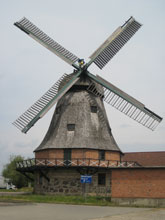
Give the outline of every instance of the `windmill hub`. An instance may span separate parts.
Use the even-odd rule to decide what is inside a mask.
[[[85,63],[84,59],[78,59],[78,63],[80,68],[84,67]]]

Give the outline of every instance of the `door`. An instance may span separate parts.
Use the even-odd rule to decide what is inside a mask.
[[[64,161],[66,162],[64,162],[66,166],[69,166],[71,163],[71,149],[64,149]]]

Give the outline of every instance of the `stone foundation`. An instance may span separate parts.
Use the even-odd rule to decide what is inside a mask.
[[[34,192],[38,194],[44,194],[65,195],[83,195],[84,189],[84,184],[80,182],[81,175],[77,170],[72,168],[73,169],[51,169],[46,172],[44,172],[46,176],[51,180],[49,181],[38,171],[35,172],[35,177]],[[111,194],[110,190],[111,176],[111,172],[108,170],[104,171],[101,171],[97,173],[92,176],[92,183],[86,183],[85,190],[87,195],[98,196],[102,196],[109,197]],[[105,173],[106,178],[105,185],[99,185],[98,180],[98,173]]]

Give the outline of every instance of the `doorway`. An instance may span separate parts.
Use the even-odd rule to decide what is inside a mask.
[[[70,163],[71,161],[71,151],[72,153],[71,149],[64,149],[64,157],[65,165],[68,166],[72,163]]]

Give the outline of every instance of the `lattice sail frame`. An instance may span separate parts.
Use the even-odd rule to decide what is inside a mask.
[[[110,37],[90,56],[91,61],[90,62],[90,63],[94,62],[101,70],[116,54],[127,42],[139,29],[142,25],[138,22],[132,17],[127,21],[126,21],[124,25],[116,29]]]
[[[72,87],[72,85],[76,83],[79,79],[78,75],[81,73],[78,73],[78,74],[71,78],[69,75],[65,74],[50,88],[47,92],[24,113],[17,119],[13,122],[13,126],[14,125],[20,130],[24,133],[26,133],[39,119],[43,117],[58,100]],[[59,90],[59,86],[64,79],[68,78],[70,80],[69,81],[64,87]]]
[[[147,108],[146,109],[145,105],[140,102],[121,90],[112,84],[105,80],[99,76],[95,76],[89,73],[88,72],[89,77],[90,77],[103,86],[104,90],[104,96],[97,91],[95,86],[93,82],[91,82],[91,83],[87,89],[87,90],[100,97],[106,102],[117,109],[118,110],[131,118],[146,127],[152,130],[156,130],[155,129],[160,122],[161,122],[162,118]]]
[[[31,37],[37,41],[52,52],[54,53],[69,64],[72,65],[77,61],[79,60],[79,58],[56,42],[46,34],[42,31],[36,26],[26,18],[24,17],[18,22],[14,23],[14,25],[15,25],[30,36]]]

